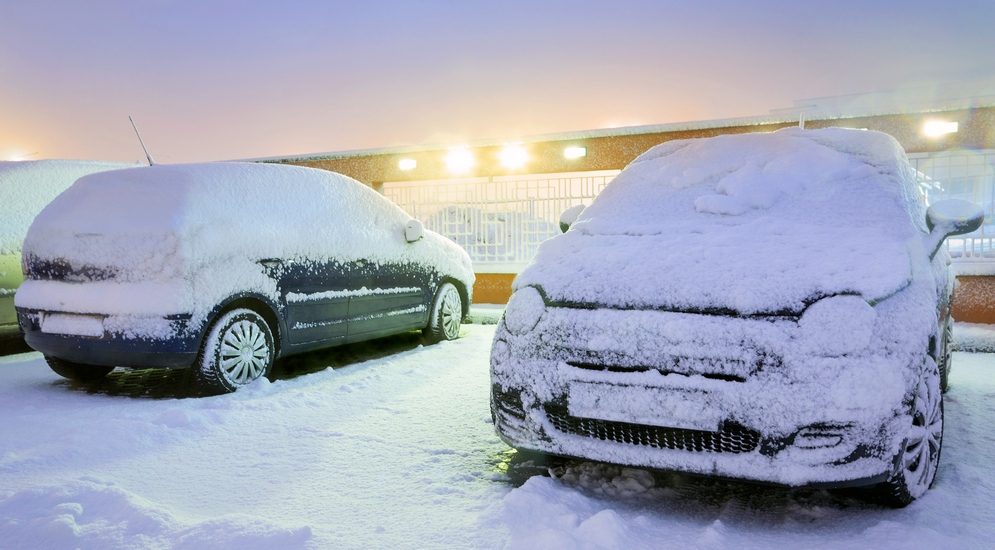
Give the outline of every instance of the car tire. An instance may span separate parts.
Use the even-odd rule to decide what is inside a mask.
[[[275,349],[273,335],[267,322],[255,311],[248,309],[235,309],[219,317],[210,327],[202,343],[199,355],[193,366],[197,385],[203,394],[215,394],[232,392],[260,378],[269,374],[275,358]]]
[[[52,371],[61,376],[69,379],[84,382],[89,382],[98,380],[103,378],[112,371],[115,367],[82,364],[64,360],[51,356],[45,355],[44,357]]]
[[[455,340],[459,335],[463,313],[462,298],[457,288],[452,283],[444,283],[439,289],[433,302],[428,326],[423,330],[424,337],[430,343],[435,343],[444,340]]]
[[[937,360],[940,379],[940,386],[941,392],[945,393],[948,388],[948,379],[951,366],[951,359],[952,351],[951,347],[953,339],[952,332],[952,323],[948,320],[945,325],[941,339]]]
[[[943,404],[939,370],[931,358],[927,358],[927,367],[918,384],[912,407],[912,423],[896,462],[897,469],[888,480],[875,488],[875,499],[894,508],[904,507],[923,495],[933,484],[940,458],[943,432]]]

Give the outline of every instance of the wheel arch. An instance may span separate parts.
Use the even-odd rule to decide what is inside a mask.
[[[454,285],[460,295],[462,308],[462,317],[461,321],[465,321],[469,314],[470,302],[469,292],[463,282],[453,277],[447,276],[443,276],[438,285],[433,295],[432,304],[436,298],[441,288],[444,284],[449,283]]]
[[[276,350],[274,357],[280,357],[283,345],[284,328],[278,308],[266,297],[256,294],[245,293],[232,296],[218,304],[210,313],[201,329],[199,340],[202,344],[209,328],[216,320],[225,314],[236,309],[249,309],[260,315],[270,327],[271,332],[273,332],[273,339]]]

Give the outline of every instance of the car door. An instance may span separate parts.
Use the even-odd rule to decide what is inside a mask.
[[[281,295],[287,318],[288,339],[291,344],[304,344],[318,342],[333,344],[345,340],[348,334],[349,300],[354,288],[351,281],[349,265],[335,259],[324,261],[310,259],[280,262]]]
[[[378,262],[371,259],[364,259],[359,262],[354,274],[354,284],[362,289],[350,298],[349,315],[351,319],[349,326],[350,341],[363,337],[368,338],[420,328],[425,324],[430,293],[429,284],[431,275],[425,268],[409,263],[382,261]],[[406,244],[412,247],[423,243],[417,242]]]

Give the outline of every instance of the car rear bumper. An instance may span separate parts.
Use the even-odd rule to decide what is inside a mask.
[[[68,361],[94,365],[177,369],[189,367],[196,359],[199,349],[199,339],[194,331],[188,330],[189,316],[172,316],[164,318],[142,319],[146,324],[155,324],[163,338],[135,337],[133,328],[129,330],[128,323],[117,317],[104,317],[102,335],[92,331],[88,334],[65,334],[42,331],[42,320],[48,312],[18,308],[18,317],[27,345],[41,353]]]

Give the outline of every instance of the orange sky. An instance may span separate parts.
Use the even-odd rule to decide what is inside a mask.
[[[761,115],[803,98],[865,92],[995,76],[992,30],[995,2],[976,1],[690,2],[659,1],[567,2],[404,2],[236,1],[106,0],[86,3],[42,0],[0,4],[0,159],[83,158],[128,161],[145,160],[126,116],[133,115],[156,161],[166,163],[243,158],[493,138],[618,126]]]

